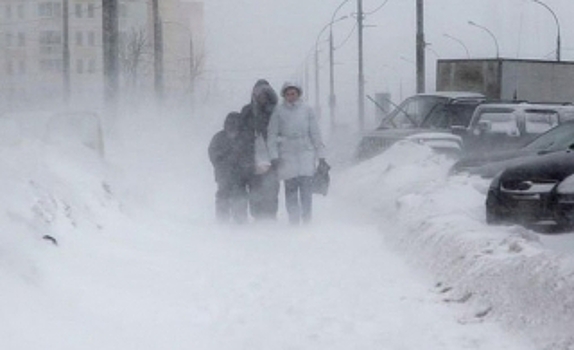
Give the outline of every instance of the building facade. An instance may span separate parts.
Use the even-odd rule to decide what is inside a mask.
[[[61,103],[63,96],[63,51],[64,47],[63,16],[63,0],[1,0],[0,10],[0,111],[18,109],[18,107],[50,103],[56,104]],[[72,92],[72,99],[82,99],[91,100],[101,96],[103,67],[102,44],[102,0],[69,0],[68,11],[69,24],[70,72]],[[119,4],[120,30],[122,37],[128,37],[127,33],[138,28],[147,28],[148,1],[136,0],[121,0]]]

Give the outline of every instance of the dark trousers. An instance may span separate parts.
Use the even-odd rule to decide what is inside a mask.
[[[233,222],[241,224],[247,222],[247,209],[248,205],[247,188],[247,180],[237,178],[239,179],[229,179],[221,181],[218,181],[218,188],[216,194],[216,217],[219,222],[227,223],[232,221]]]
[[[280,185],[276,171],[271,170],[266,173],[259,175],[252,175],[249,182],[249,204],[250,212],[255,220],[264,219],[276,220],[278,209],[278,197]]]
[[[285,191],[286,205],[290,223],[297,225],[302,221],[304,223],[310,223],[312,216],[312,177],[306,176],[297,177],[285,180]]]

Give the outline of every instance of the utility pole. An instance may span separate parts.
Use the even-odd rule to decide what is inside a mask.
[[[308,102],[309,90],[309,61],[308,63],[309,58],[308,55],[307,58],[305,60],[305,70],[304,75],[305,89],[306,93],[304,94],[306,102],[307,100]]]
[[[70,73],[70,58],[69,35],[69,0],[63,0],[62,8],[63,18],[63,64],[62,68],[63,78],[63,98],[65,105],[69,104],[71,92]]]
[[[357,14],[358,42],[358,60],[359,58],[358,67],[358,109],[359,127],[359,131],[364,130],[365,118],[365,89],[363,53],[363,30],[364,28],[363,23],[364,19],[363,6],[363,0],[358,0],[357,3],[358,7]]]
[[[416,52],[416,67],[417,93],[425,93],[425,49],[426,43],[424,37],[424,11],[423,0],[417,0],[416,6],[417,16]]]
[[[316,42],[315,49],[314,59],[315,71],[315,111],[317,118],[321,118],[320,94],[320,87],[319,66],[319,55],[317,46]]]
[[[107,109],[113,114],[116,112],[119,92],[119,30],[118,7],[118,0],[102,0],[103,20],[103,44],[104,66],[104,97]]]
[[[164,87],[163,64],[163,36],[161,18],[159,12],[159,6],[158,4],[159,0],[152,0],[153,23],[154,41],[154,86],[157,100],[160,102],[163,100],[164,94]]]
[[[336,121],[336,113],[335,115],[336,101],[335,89],[334,78],[334,42],[333,35],[332,22],[330,27],[329,46],[329,63],[330,77],[329,75],[330,83],[330,93],[329,97],[330,117],[331,132],[335,131]]]

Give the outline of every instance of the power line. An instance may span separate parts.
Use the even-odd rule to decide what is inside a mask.
[[[337,46],[335,46],[335,49],[339,49],[345,45],[350,39],[354,33],[357,28],[357,23],[355,23],[352,29],[344,40]]]
[[[387,0],[384,2],[378,7],[373,10],[368,12],[364,12],[364,15],[371,15],[377,12],[383,8],[390,0]]]

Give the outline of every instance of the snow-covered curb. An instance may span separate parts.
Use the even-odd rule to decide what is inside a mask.
[[[470,303],[473,312],[461,318],[460,322],[476,322],[487,317],[499,321],[510,328],[527,334],[535,343],[538,348],[552,350],[574,349],[574,258],[560,254],[545,248],[534,233],[518,226],[504,227],[488,227],[484,219],[484,194],[489,183],[481,179],[460,176],[448,177],[450,161],[421,145],[403,142],[378,157],[347,171],[337,180],[345,183],[340,194],[355,205],[373,210],[374,214],[385,218],[396,226],[396,230],[384,229],[385,238],[419,266],[428,269],[437,280],[437,293],[443,293],[445,301]]]

